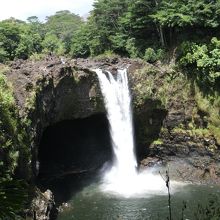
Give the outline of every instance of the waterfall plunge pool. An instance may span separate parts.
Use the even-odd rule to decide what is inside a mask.
[[[126,69],[122,70],[118,70],[116,77],[109,72],[105,75],[102,70],[96,70],[99,80],[101,89],[104,99],[110,128],[111,140],[114,153],[114,162],[111,168],[101,176],[101,180],[86,186],[75,194],[69,202],[72,205],[59,215],[57,220],[143,220],[147,219],[152,220],[161,220],[170,219],[169,214],[168,195],[166,192],[166,182],[158,175],[154,175],[150,173],[137,173],[136,167],[137,165],[136,156],[134,153],[132,115],[131,102]],[[172,220],[178,220],[211,219],[216,209],[220,215],[219,205],[220,191],[219,187],[175,183],[171,185],[171,202]],[[220,219],[216,215],[216,219]]]
[[[69,200],[70,207],[65,209],[58,215],[58,220],[131,220],[166,220],[169,215],[168,204],[168,196],[164,194],[150,195],[146,194],[138,197],[133,197],[127,198],[117,195],[104,192],[104,194],[100,188],[101,183],[97,182],[89,185],[78,192]],[[171,198],[172,220],[181,220],[210,219],[203,212],[205,211],[205,207],[208,206],[209,211],[213,208],[219,210],[220,200],[220,188],[216,186],[192,185],[188,184],[171,194]],[[215,201],[212,207],[212,201]]]

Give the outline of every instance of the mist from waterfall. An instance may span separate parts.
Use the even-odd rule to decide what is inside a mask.
[[[132,115],[131,102],[131,98],[128,84],[127,69],[119,70],[114,75],[107,71],[105,73],[100,69],[96,70],[104,100],[110,127],[111,140],[114,153],[114,159],[112,167],[105,172],[103,179],[102,191],[118,194],[127,197],[136,196],[140,196],[144,194],[153,194],[157,193],[162,194],[166,194],[167,190],[164,181],[160,175],[154,175],[151,171],[147,170],[140,173],[137,172],[137,162],[134,148]]]

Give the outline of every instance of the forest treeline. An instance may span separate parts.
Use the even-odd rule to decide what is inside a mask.
[[[57,12],[53,15],[47,17],[44,23],[40,22],[36,16],[29,17],[26,22],[12,18],[0,22],[0,62],[5,62],[16,59],[26,59],[30,57],[39,58],[44,54],[51,52],[57,55],[67,55],[73,57],[83,57],[96,56],[102,54],[116,54],[123,56],[134,58],[140,57],[152,63],[158,60],[162,60],[175,55],[182,67],[192,67],[200,72],[200,80],[213,85],[219,80],[220,74],[219,68],[220,46],[219,36],[220,24],[220,0],[110,0],[97,0],[94,4],[94,8],[86,22],[80,17],[67,10]]]

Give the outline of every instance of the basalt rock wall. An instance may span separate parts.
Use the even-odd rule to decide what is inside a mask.
[[[113,59],[91,60],[89,59],[65,60],[50,56],[41,61],[17,61],[11,64],[10,69],[7,76],[12,84],[21,119],[26,121],[28,132],[31,139],[32,159],[32,165],[33,175],[37,174],[38,147],[44,130],[47,127],[63,120],[69,120],[89,117],[98,113],[105,113],[103,101],[99,86],[97,77],[94,71],[95,68],[101,68],[112,72],[116,72],[118,68],[128,68],[129,80],[133,102],[135,132],[137,151],[139,161],[148,156],[162,160],[169,160],[169,157],[185,158],[191,156],[208,156],[206,166],[212,165],[214,161],[218,160],[218,150],[219,146],[212,134],[207,136],[198,133],[198,129],[206,129],[206,121],[204,116],[197,111],[194,95],[189,84],[182,74],[167,66],[147,64],[140,60],[120,59]],[[142,164],[147,165],[146,159]]]

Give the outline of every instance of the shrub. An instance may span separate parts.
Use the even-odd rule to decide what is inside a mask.
[[[144,60],[150,63],[153,63],[159,60],[161,60],[161,61],[165,59],[165,51],[163,49],[159,49],[155,50],[152,48],[148,48],[145,50],[145,54],[143,58]]]
[[[25,144],[25,136],[26,134],[22,128],[18,117],[12,90],[10,85],[8,83],[4,74],[7,68],[3,66],[0,69],[0,174],[1,172],[0,181],[0,219],[18,219],[17,215],[23,208],[27,192],[25,189],[24,182],[19,181],[14,178],[14,173],[20,158],[24,164],[29,160],[28,155],[29,157],[28,151],[29,152]]]
[[[4,50],[5,49],[0,47],[0,63],[3,63],[8,60],[8,53]],[[1,45],[0,45],[1,46]]]
[[[145,51],[144,60],[150,63],[154,63],[157,59],[157,55],[154,49],[150,48],[147,48]]]
[[[1,200],[0,207],[0,220],[13,219],[21,219],[19,215],[19,213],[24,210],[23,209],[27,200],[27,191],[25,190],[27,186],[26,185],[23,181],[14,180],[10,179],[4,179],[0,178],[0,202]]]
[[[220,41],[215,37],[213,38],[212,38],[210,43],[206,44],[199,44],[195,43],[185,42],[181,45],[179,62],[182,67],[186,67],[187,68],[189,73],[193,71],[199,81],[204,85],[213,86],[217,84],[217,83],[220,79]]]
[[[126,45],[126,49],[128,53],[131,58],[137,58],[139,55],[139,51],[136,45],[135,38],[131,38],[127,40]]]

